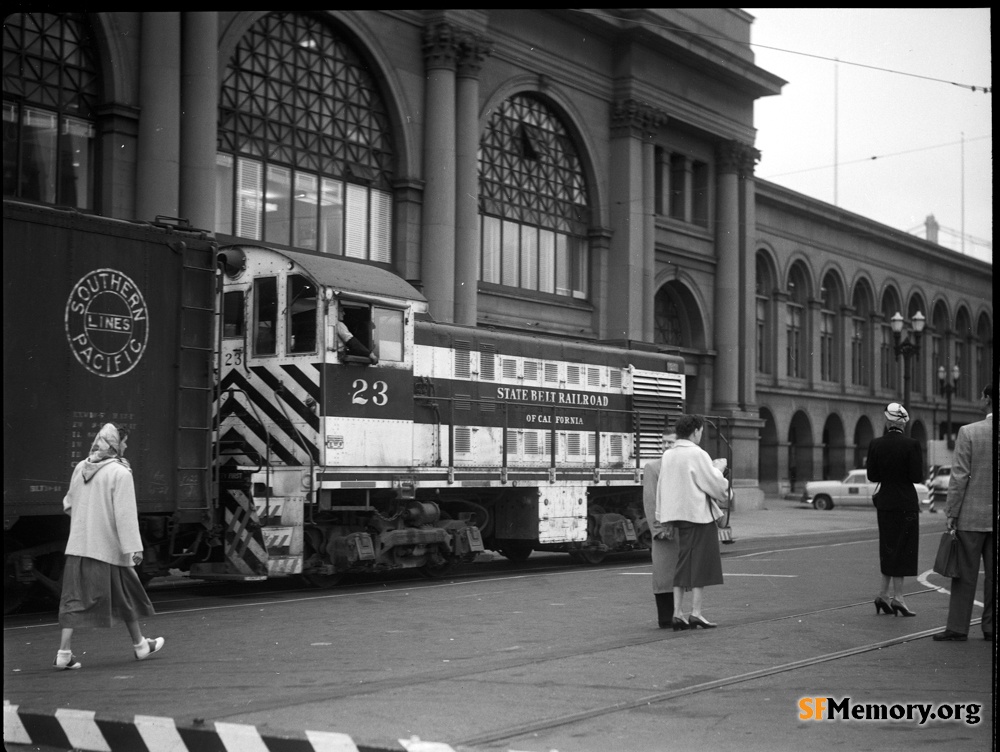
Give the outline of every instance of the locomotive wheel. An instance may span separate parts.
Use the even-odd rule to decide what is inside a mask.
[[[584,563],[591,565],[597,565],[603,562],[607,555],[607,552],[594,549],[583,549],[577,552]]]
[[[531,544],[516,543],[518,544],[509,544],[498,551],[503,556],[512,562],[519,563],[526,561],[529,557],[533,550]]]
[[[435,565],[431,564],[419,567],[420,574],[429,579],[436,579],[448,576],[455,566],[455,560],[452,558],[448,558],[441,564]]]
[[[337,586],[344,577],[344,573],[323,574],[305,571],[301,575],[302,579],[310,586],[322,589],[329,589]],[[305,553],[304,560],[306,564],[317,561],[322,562],[322,557],[317,550],[322,543],[322,534],[316,529],[306,529],[305,534]]]
[[[314,573],[309,573],[303,572],[301,576],[306,583],[313,587],[324,589],[329,589],[337,586],[344,577],[344,573],[336,573],[329,575]]]

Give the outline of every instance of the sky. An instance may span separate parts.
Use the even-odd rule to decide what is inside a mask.
[[[751,43],[757,65],[787,81],[780,95],[758,99],[755,106],[756,147],[762,152],[755,176],[923,238],[926,216],[933,215],[940,226],[939,243],[954,250],[963,252],[992,263],[992,90],[991,50],[990,8],[924,9],[882,8],[745,8],[755,19],[751,28]]]

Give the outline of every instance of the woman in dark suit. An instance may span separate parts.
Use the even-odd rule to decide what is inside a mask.
[[[884,413],[887,421],[886,433],[870,443],[867,464],[867,475],[869,480],[880,484],[874,501],[877,511],[880,563],[882,578],[881,592],[874,602],[877,613],[915,615],[906,605],[903,590],[904,576],[917,576],[917,564],[919,537],[919,502],[914,484],[922,480],[924,470],[920,443],[903,435],[903,428],[909,419],[907,411],[899,403],[890,403]],[[890,583],[893,593],[890,597]]]

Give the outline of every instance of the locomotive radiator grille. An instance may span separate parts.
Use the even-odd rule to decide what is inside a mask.
[[[632,375],[633,405],[637,415],[639,434],[639,451],[641,461],[657,458],[661,452],[661,442],[664,426],[668,416],[673,420],[682,414],[685,396],[684,374],[680,373],[648,371],[633,368]]]

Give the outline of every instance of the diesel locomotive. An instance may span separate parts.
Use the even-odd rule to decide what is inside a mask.
[[[388,269],[340,257],[245,244],[220,247],[211,235],[164,217],[152,223],[126,222],[4,201],[5,611],[15,607],[33,586],[57,590],[68,522],[60,506],[73,465],[85,455],[97,427],[110,419],[127,427],[145,550],[143,578],[179,570],[199,579],[255,580],[295,575],[318,587],[333,586],[346,574],[414,568],[435,577],[489,549],[517,561],[536,550],[559,551],[593,564],[611,552],[645,548],[649,538],[641,502],[641,464],[657,454],[665,420],[682,412],[685,394],[684,361],[678,356],[626,346],[435,322],[420,291]]]

